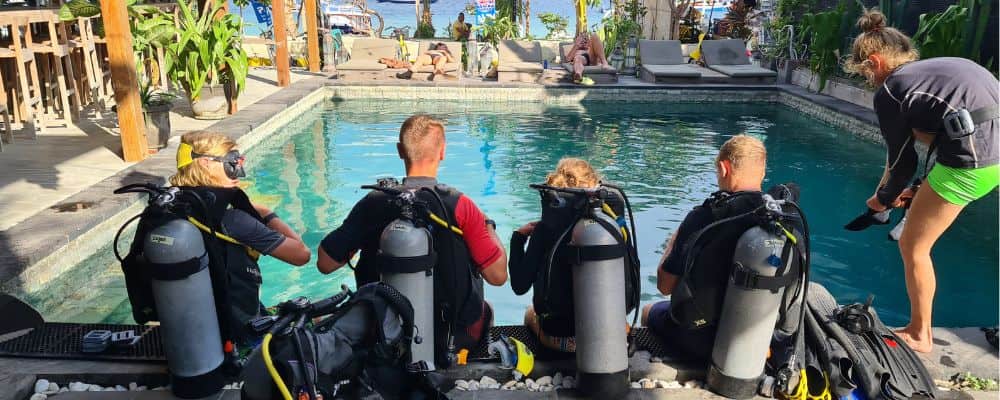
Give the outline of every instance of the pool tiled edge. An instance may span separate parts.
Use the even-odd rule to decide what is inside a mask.
[[[394,84],[345,84],[322,77],[301,81],[251,105],[245,107],[238,113],[206,129],[228,134],[237,140],[243,149],[250,149],[323,100],[376,99],[495,101],[570,104],[584,102],[675,102],[698,103],[721,102],[751,102],[780,103],[869,140],[879,141],[873,112],[853,104],[807,91],[796,86],[776,85],[676,85],[598,86],[587,88],[569,85],[548,86],[517,84],[494,85],[453,83],[404,85]],[[0,233],[0,291],[17,295],[40,290],[53,278],[92,255],[112,239],[118,228],[130,217],[140,212],[144,205],[140,195],[111,196],[113,190],[128,183],[145,182],[164,182],[174,171],[175,138],[171,145],[148,159],[116,174],[67,199],[59,204],[88,203],[92,206],[75,212],[61,213],[53,209],[47,209]]]

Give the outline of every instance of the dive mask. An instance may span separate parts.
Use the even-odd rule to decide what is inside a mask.
[[[244,167],[245,160],[245,156],[241,155],[238,150],[231,150],[222,157],[192,153],[192,158],[207,158],[222,163],[226,174],[231,179],[244,178],[246,175]]]

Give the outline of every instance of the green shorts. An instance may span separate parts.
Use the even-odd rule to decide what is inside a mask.
[[[933,190],[945,200],[953,204],[963,206],[988,194],[1000,184],[1000,165],[971,169],[953,168],[936,163],[928,175],[927,181]]]

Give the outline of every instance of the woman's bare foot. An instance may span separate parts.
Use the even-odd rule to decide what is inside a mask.
[[[923,332],[918,328],[912,328],[908,326],[893,332],[902,340],[914,351],[920,353],[930,353],[933,349],[933,340],[931,331],[928,329]]]

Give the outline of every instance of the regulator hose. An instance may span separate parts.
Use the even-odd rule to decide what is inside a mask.
[[[284,400],[293,400],[292,396],[280,375],[274,366],[270,353],[269,345],[273,337],[273,334],[269,332],[263,337],[262,346],[261,345],[263,358],[267,371],[278,388]]]

